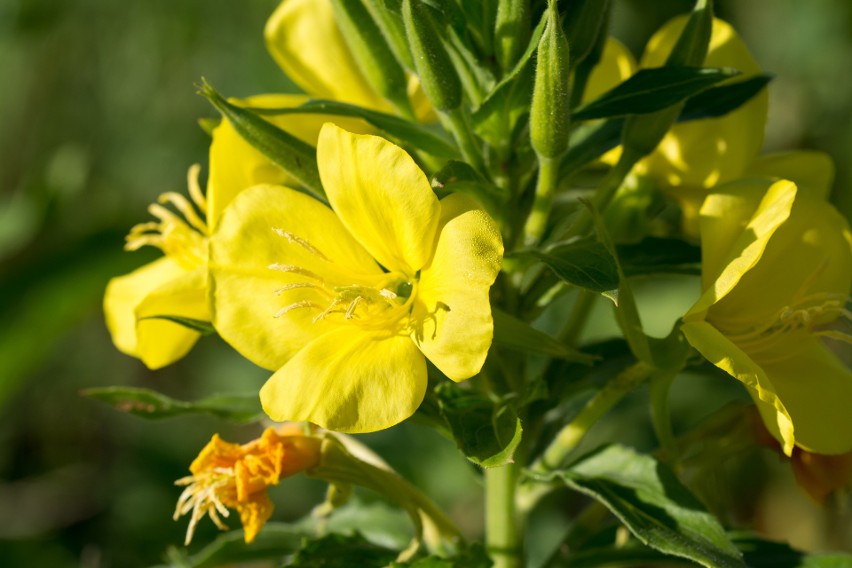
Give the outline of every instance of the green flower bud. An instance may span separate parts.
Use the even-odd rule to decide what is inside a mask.
[[[407,116],[414,116],[407,92],[407,78],[404,70],[388,45],[378,26],[361,0],[331,0],[338,25],[361,70],[378,92]]]
[[[496,17],[495,34],[495,53],[498,61],[503,71],[507,72],[513,68],[529,42],[531,30],[530,15],[530,8],[528,0],[499,0]]]
[[[569,124],[569,47],[567,38],[560,24],[555,2],[551,2],[548,11],[548,21],[538,46],[533,96],[530,113],[530,130],[532,147],[540,157],[558,158],[568,150]]]
[[[457,73],[442,42],[442,37],[426,6],[419,0],[404,0],[402,6],[403,20],[415,66],[422,86],[427,96],[437,110],[447,112],[460,108],[462,100],[462,87]]]

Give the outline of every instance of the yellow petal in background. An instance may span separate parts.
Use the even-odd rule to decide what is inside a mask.
[[[718,322],[735,321],[770,322],[776,320],[783,310],[805,309],[822,304],[828,299],[847,298],[852,280],[852,255],[848,225],[844,218],[829,204],[797,194],[788,217],[769,238],[758,262],[740,278],[737,284],[726,297],[711,309],[709,317]],[[757,231],[753,222],[750,230]],[[778,182],[773,187],[788,182]],[[815,312],[809,317],[817,317]]]
[[[747,166],[757,155],[763,143],[768,107],[768,96],[765,89],[741,107],[723,117],[699,120],[674,125],[655,151],[638,165],[637,171],[651,176],[664,187],[679,187],[706,188],[741,176]],[[761,72],[745,45],[731,26],[722,20],[714,19],[712,36],[705,65],[709,67],[733,67],[743,74],[730,80],[740,80]],[[641,67],[657,67],[663,65],[686,22],[686,17],[678,17],[665,24],[649,41],[641,61]],[[691,208],[696,212],[700,204],[700,195],[691,197],[698,200]]]
[[[743,383],[755,399],[762,401],[761,412],[768,429],[781,442],[786,455],[790,455],[796,440],[794,433],[794,423],[781,398],[776,393],[774,385],[764,370],[743,351],[707,322],[701,321],[693,321],[682,324],[681,329],[691,345],[709,361]]]
[[[285,184],[295,183],[285,171],[248,143],[238,134],[227,120],[223,120],[213,131],[209,156],[210,168],[207,196],[209,205],[208,218],[211,228],[215,227],[223,210],[240,191],[258,184]],[[319,132],[323,124],[330,120],[351,131],[361,133],[372,132],[372,128],[360,119],[314,114],[283,114],[279,115],[262,115],[266,120],[312,146],[316,145]],[[230,101],[241,106],[260,108],[295,108],[310,99],[304,95],[282,94],[266,94]]]
[[[204,282],[205,272],[201,269],[188,272],[173,260],[165,257],[146,265],[127,275],[112,279],[107,287],[104,304],[107,325],[116,346],[122,352],[140,359],[151,369],[161,368],[183,357],[200,337],[199,333],[172,322],[154,319],[142,320],[138,318],[156,315],[173,315],[206,321],[210,319]]]
[[[337,324],[328,318],[314,323],[315,311],[297,308],[276,317],[283,308],[300,302],[329,303],[315,288],[305,287],[281,292],[282,287],[319,282],[311,274],[321,278],[330,265],[359,274],[369,273],[381,275],[381,271],[366,251],[350,236],[337,217],[329,208],[312,198],[294,190],[278,186],[255,186],[238,195],[225,212],[210,242],[212,293],[214,305],[214,325],[222,337],[249,360],[268,369],[277,369],[314,338]],[[300,271],[288,272],[270,267],[297,267]],[[283,236],[274,229],[285,230],[292,238]]]
[[[267,49],[284,72],[307,93],[313,97],[342,101],[385,112],[394,113],[394,108],[375,91],[360,71],[334,19],[332,6],[330,0],[284,0],[270,17],[264,31]]]
[[[795,183],[799,189],[799,193],[815,199],[828,199],[835,173],[835,166],[830,156],[823,152],[811,150],[800,150],[761,155],[749,165],[744,175],[750,177],[777,178],[786,179]]]
[[[288,363],[272,376],[261,390],[260,396],[265,412],[274,420],[300,420],[309,421],[328,429],[348,433],[372,432],[390,427],[411,416],[420,404],[425,394],[427,383],[425,359],[408,337],[399,335],[377,335],[354,326],[339,328],[322,335],[306,346]]]
[[[713,274],[712,270],[724,267],[714,279],[705,278],[703,295],[684,317],[685,322],[704,318],[711,307],[717,311],[719,302],[735,289],[739,282],[758,263],[775,231],[788,219],[796,194],[796,186],[787,181],[781,181],[770,186],[746,225],[739,231],[744,213],[742,209],[736,214],[727,214],[738,207],[749,208],[751,200],[745,200],[709,197],[702,209],[702,253],[707,254],[710,270],[706,264],[702,264],[702,273]],[[734,320],[753,312],[750,304],[737,303],[737,309],[744,309],[744,314],[734,315]],[[724,321],[724,314],[714,312],[714,322]]]
[[[852,405],[852,371],[826,346],[833,341],[827,339],[825,344],[818,338],[803,331],[787,337],[782,347],[773,352],[774,359],[760,363],[766,374],[771,378],[773,387],[779,399],[783,400],[795,427],[795,444],[808,451],[823,454],[839,454],[852,451],[852,423],[849,418]],[[757,404],[763,417],[767,411],[762,404]],[[777,430],[771,428],[772,424],[766,424],[777,437]],[[836,343],[840,347],[846,344]]]
[[[588,102],[598,97],[627,79],[636,72],[637,65],[636,60],[627,47],[613,37],[609,36],[606,41],[600,61],[595,67],[589,77],[583,97],[583,103]]]
[[[317,149],[318,166],[321,180],[332,207],[348,230],[371,254],[386,269],[412,275],[424,266],[432,255],[436,230],[440,215],[440,206],[425,175],[404,150],[380,137],[352,134],[328,122],[321,131]]]
[[[484,362],[492,340],[493,328],[489,297],[489,289],[500,270],[503,248],[499,229],[494,221],[468,198],[458,195],[453,195],[441,200],[441,220],[435,253],[431,261],[422,271],[412,318],[412,338],[432,363],[452,380],[464,380],[479,372]]]

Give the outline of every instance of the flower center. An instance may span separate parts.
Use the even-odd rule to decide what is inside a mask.
[[[852,298],[838,293],[817,293],[802,298],[792,304],[781,309],[773,319],[741,333],[726,333],[727,336],[749,354],[759,356],[774,350],[773,359],[782,359],[794,354],[795,345],[788,345],[786,341],[794,332],[801,331],[817,336],[845,342],[852,343],[852,336],[838,329],[830,329],[826,327],[838,320],[852,321],[852,314],[847,307]]]
[[[274,317],[281,317],[295,310],[309,310],[314,314],[312,319],[314,323],[334,317],[363,327],[379,329],[394,326],[400,322],[409,314],[416,295],[417,279],[400,272],[391,272],[378,275],[358,274],[337,265],[308,241],[281,229],[272,229],[280,236],[308,252],[313,260],[314,271],[298,265],[272,263],[268,268],[297,277],[292,281],[278,288],[274,293],[294,300],[274,312]],[[314,292],[308,296],[295,298],[297,290]]]
[[[202,216],[206,218],[207,208],[206,200],[201,191],[198,181],[200,166],[196,164],[190,167],[188,174],[188,182],[189,192],[192,202],[182,195],[174,192],[168,192],[160,195],[157,203],[150,205],[148,211],[158,220],[138,224],[132,228],[126,238],[125,250],[137,250],[143,246],[150,245],[161,249],[165,255],[175,260],[188,271],[203,265],[206,257],[205,249],[210,230]],[[164,207],[165,204],[171,204],[180,215]],[[202,217],[196,212],[196,208],[201,212]]]

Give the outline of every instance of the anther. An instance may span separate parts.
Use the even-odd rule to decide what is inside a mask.
[[[277,311],[273,316],[274,318],[278,318],[284,315],[293,310],[303,308],[312,308],[317,307],[314,303],[308,300],[303,300],[298,302],[291,304]]]
[[[300,246],[312,254],[316,255],[327,262],[330,262],[328,258],[318,249],[306,240],[294,234],[279,228],[273,228],[273,231],[280,236],[285,238],[290,242]]]
[[[323,280],[314,273],[308,270],[298,266],[278,263],[274,263],[267,266],[269,269],[287,273],[298,274],[321,281]]]

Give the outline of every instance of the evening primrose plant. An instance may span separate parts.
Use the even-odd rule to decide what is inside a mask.
[[[166,561],[173,566],[215,566],[249,561],[288,566],[502,567],[695,564],[710,567],[848,565],[850,556],[809,556],[733,525],[701,483],[709,477],[720,487],[719,462],[774,444],[814,500],[838,499],[850,483],[852,376],[849,353],[852,238],[847,222],[828,201],[834,166],[823,154],[797,150],[761,155],[771,76],[764,74],[731,24],[714,17],[712,0],[698,0],[692,11],[660,26],[639,61],[610,33],[608,23],[618,1],[552,0],[283,0],[262,33],[270,55],[304,94],[262,94],[228,99],[202,78],[197,88],[219,115],[201,122],[211,137],[207,189],[202,193],[197,165],[189,171],[189,198],[167,191],[149,210],[155,219],[131,228],[126,247],[159,247],[164,257],[108,284],[103,307],[115,346],[155,370],[182,358],[202,335],[217,334],[236,352],[268,373],[255,390],[184,402],[145,388],[102,387],[86,394],[148,419],[199,413],[257,426],[252,438],[228,442],[214,432],[177,484],[175,518],[188,517],[186,545],[207,516],[222,531],[242,525],[192,553],[171,549]],[[459,526],[460,507],[442,507],[394,470],[357,435],[396,428],[405,421],[436,430],[454,443],[482,481],[483,527]],[[674,274],[693,286],[692,306],[673,317],[665,338],[646,333],[646,296],[633,293],[640,278],[646,290]],[[273,498],[284,478],[305,475],[328,484],[328,498],[298,523],[277,522]],[[357,489],[386,500],[410,519],[410,540],[351,494]],[[668,405],[673,382],[685,384],[702,416],[674,425]],[[632,446],[611,432],[642,431],[647,423],[656,440]],[[624,398],[648,401],[647,419],[617,410]],[[699,374],[721,394],[700,399],[690,384]],[[409,465],[430,475],[442,476],[429,454]],[[611,315],[605,336],[591,316],[603,304]],[[544,509],[552,526],[546,539],[537,534]],[[360,520],[356,528],[337,521],[347,512]]]

